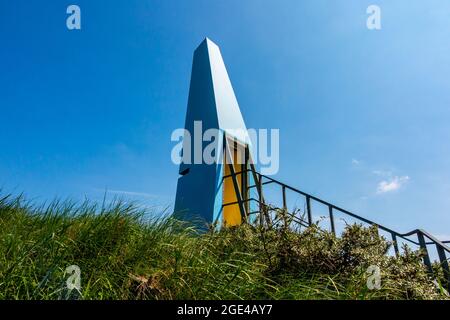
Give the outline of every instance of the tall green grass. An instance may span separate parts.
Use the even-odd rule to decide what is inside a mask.
[[[194,228],[169,218],[149,218],[146,212],[135,205],[117,201],[105,207],[88,202],[79,203],[57,201],[45,206],[34,206],[20,197],[0,196],[0,299],[445,299],[447,295],[438,291],[425,272],[418,253],[407,250],[398,258],[388,257],[386,253],[389,245],[375,230],[355,225],[348,227],[340,239],[313,226],[300,232],[293,232],[288,228],[274,228],[270,230],[246,225],[218,232],[198,233]],[[73,264],[81,269],[81,290],[68,290],[66,268]],[[370,265],[378,265],[381,271],[381,289],[368,290],[366,269]]]

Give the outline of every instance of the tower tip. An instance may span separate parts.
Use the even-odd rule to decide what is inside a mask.
[[[201,47],[203,45],[213,45],[217,46],[217,44],[208,37],[205,37],[201,43],[200,43],[198,47]]]

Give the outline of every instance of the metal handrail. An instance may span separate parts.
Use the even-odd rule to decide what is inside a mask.
[[[290,190],[300,194],[310,199],[332,208],[345,214],[369,224],[375,225],[380,229],[385,231],[389,233],[394,233],[405,240],[410,242],[416,245],[419,245],[419,243],[405,237],[411,236],[420,232],[432,241],[426,244],[432,244],[437,243],[444,247],[446,251],[450,253],[450,248],[443,243],[450,243],[450,240],[444,241],[439,240],[432,235],[426,231],[422,229],[416,229],[407,233],[402,234],[398,232],[384,226],[373,221],[360,216],[347,210],[337,206],[319,198],[295,188],[288,185],[268,176],[255,172],[261,179],[261,177],[271,180],[260,184],[265,185],[272,183],[275,183],[284,187]],[[236,175],[238,175],[252,170],[249,169],[236,172]],[[232,174],[223,176],[223,179],[227,178],[232,176]],[[257,186],[253,185],[248,187],[249,189]]]
[[[416,229],[403,234],[363,217],[349,211],[317,197],[290,186],[275,179],[257,172],[252,169],[245,169],[222,177],[222,183],[225,178],[234,177],[247,172],[251,172],[259,178],[255,180],[255,185],[247,186],[247,190],[253,188],[257,188],[260,199],[250,198],[240,200],[243,202],[255,201],[261,205],[268,206],[264,202],[262,195],[262,186],[274,183],[282,187],[283,199],[283,208],[287,211],[286,190],[290,190],[305,197],[306,201],[308,221],[299,218],[289,213],[290,216],[300,220],[302,225],[312,225],[312,215],[311,200],[321,203],[329,208],[329,215],[332,232],[335,234],[335,230],[334,211],[337,211],[363,222],[375,226],[391,235],[395,254],[399,256],[398,238],[421,247],[423,254],[423,260],[430,274],[433,275],[433,269],[427,247],[429,245],[435,245],[444,274],[447,281],[447,287],[450,292],[450,273],[448,259],[446,253],[450,253],[450,247],[446,245],[449,241],[441,241],[423,229]],[[222,207],[239,203],[239,201],[223,204]],[[407,238],[416,235],[417,241]],[[275,207],[270,210],[283,209]],[[263,179],[269,180],[263,183]]]

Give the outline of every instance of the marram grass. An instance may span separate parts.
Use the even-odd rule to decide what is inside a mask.
[[[405,249],[400,258],[386,256],[389,245],[373,228],[366,229],[358,225],[348,226],[341,237],[337,238],[313,226],[298,233],[286,228],[276,228],[269,230],[247,226],[202,234],[197,233],[194,229],[170,218],[150,219],[144,210],[136,206],[117,201],[105,208],[89,202],[79,204],[56,201],[47,206],[35,207],[21,197],[0,196],[0,299],[447,299],[445,293],[428,278],[418,253]],[[73,265],[80,267],[80,290],[68,290],[66,268]],[[369,289],[367,268],[371,265],[379,266],[381,273],[379,289]]]

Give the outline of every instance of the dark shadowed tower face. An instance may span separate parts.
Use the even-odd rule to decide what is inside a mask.
[[[245,124],[218,46],[210,40],[206,38],[194,52],[185,128],[189,132],[190,137],[185,134],[183,142],[183,155],[187,152],[190,156],[191,163],[181,163],[179,171],[181,176],[178,181],[175,208],[175,216],[180,219],[190,221],[203,221],[200,224],[217,222],[224,226],[239,225],[242,221],[242,211],[238,204],[223,206],[224,203],[236,202],[237,197],[232,179],[226,176],[230,174],[230,167],[226,164],[232,158],[236,162],[244,162],[243,164],[234,163],[235,172],[243,171],[248,165],[245,161],[246,154],[250,154],[250,141]],[[237,176],[238,183],[243,196],[247,197],[246,186],[250,184],[251,177],[245,173]],[[213,163],[206,163],[198,149],[205,150],[206,146],[215,148]],[[202,135],[209,129],[214,129],[219,133],[217,137],[203,142]],[[223,155],[229,152],[228,161]],[[201,121],[201,130],[199,133],[199,125]],[[223,147],[229,145],[229,150]],[[230,141],[235,143],[224,143]]]

